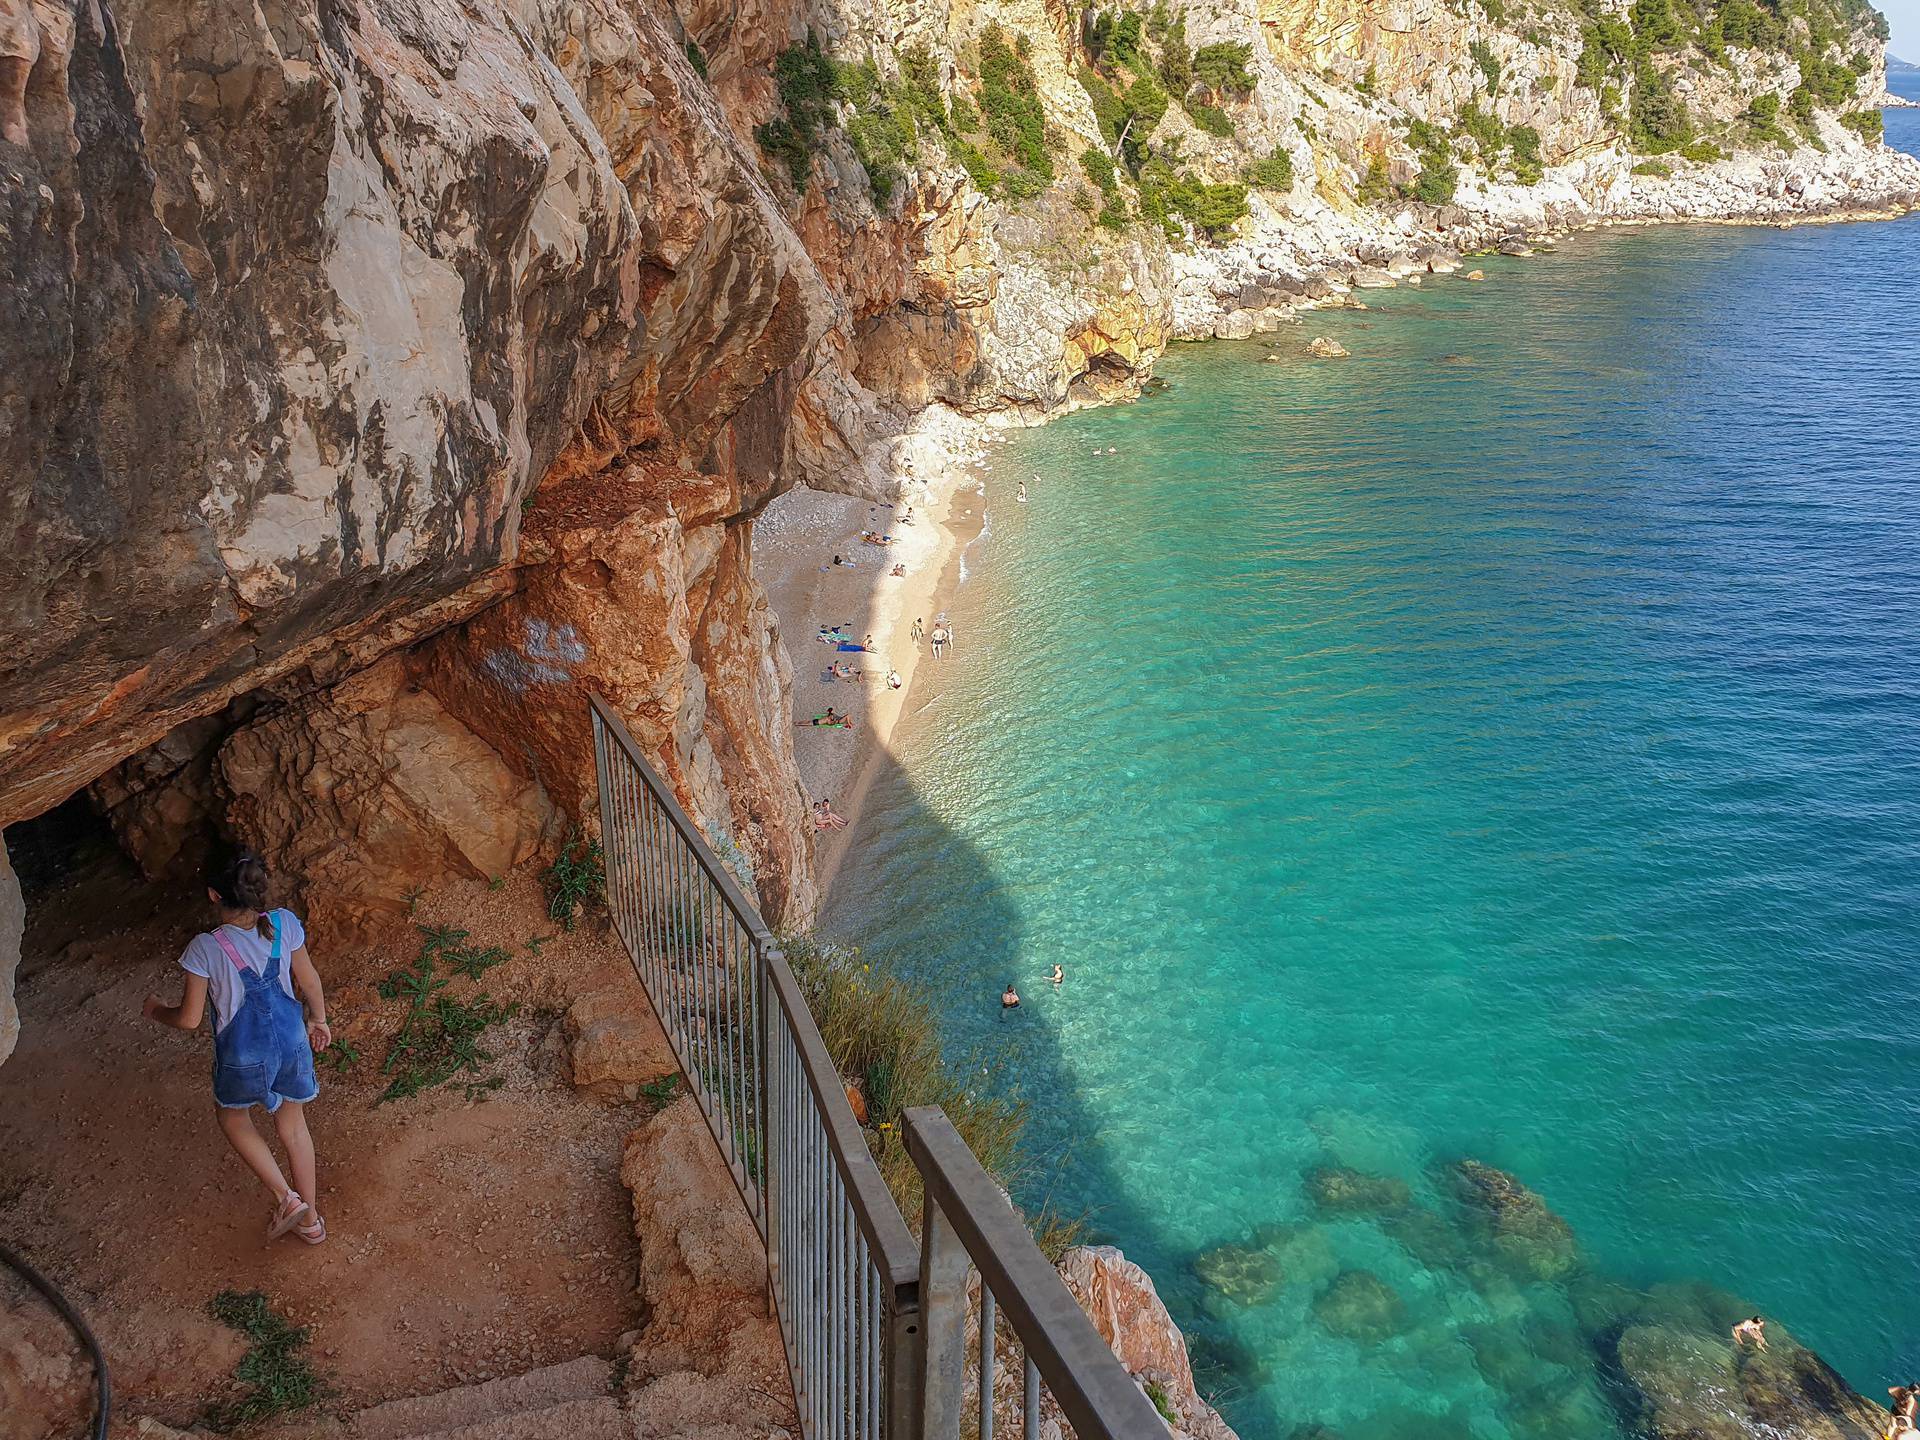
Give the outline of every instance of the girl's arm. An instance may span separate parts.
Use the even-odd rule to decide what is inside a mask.
[[[308,1019],[307,1026],[310,1044],[316,1052],[326,1049],[332,1042],[331,1030],[327,1022],[325,1000],[321,980],[304,944],[293,953],[291,975],[296,990],[306,1007]]]
[[[143,1005],[143,1015],[160,1024],[190,1032],[197,1028],[203,1016],[208,989],[208,981],[206,977],[187,972],[183,996],[178,1004],[170,1006],[164,1004],[157,995],[148,994]]]

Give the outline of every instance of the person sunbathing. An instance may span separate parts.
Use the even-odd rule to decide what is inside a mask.
[[[828,707],[824,714],[813,717],[810,723],[815,728],[843,728],[849,730],[854,728],[852,718],[837,713],[832,707]]]

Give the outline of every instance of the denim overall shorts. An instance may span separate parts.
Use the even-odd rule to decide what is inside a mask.
[[[273,1114],[284,1100],[304,1104],[317,1097],[319,1087],[301,1003],[286,993],[280,982],[285,919],[274,915],[275,937],[265,973],[255,972],[220,928],[212,934],[235,968],[243,986],[242,1002],[227,1025],[215,1033],[213,1089],[219,1107],[245,1109],[257,1104]]]

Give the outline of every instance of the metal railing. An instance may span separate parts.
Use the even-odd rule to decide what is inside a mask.
[[[609,911],[723,1159],[766,1246],[770,1290],[805,1440],[958,1440],[967,1325],[978,1322],[980,1336],[978,1434],[993,1434],[996,1307],[1024,1355],[1023,1437],[1038,1440],[1043,1387],[1080,1440],[1159,1440],[1167,1431],[1157,1412],[1109,1351],[989,1176],[938,1109],[911,1110],[903,1117],[908,1150],[924,1182],[926,1249],[916,1244],[881,1176],[795,976],[756,909],[646,760],[610,705],[590,696]],[[979,1315],[968,1306],[969,1276],[976,1265],[981,1277]]]

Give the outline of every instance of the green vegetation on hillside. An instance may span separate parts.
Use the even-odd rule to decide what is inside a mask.
[[[1286,190],[1292,184],[1291,160],[1281,150],[1251,166],[1243,180],[1211,182],[1190,172],[1176,145],[1155,146],[1152,136],[1171,106],[1178,102],[1199,130],[1225,139],[1237,129],[1227,106],[1249,95],[1256,85],[1251,44],[1219,41],[1194,49],[1187,42],[1185,13],[1160,1],[1148,13],[1090,8],[1083,15],[1081,35],[1084,60],[1075,71],[1106,142],[1114,183],[1100,185],[1105,200],[1098,217],[1102,227],[1118,229],[1126,220],[1122,176],[1135,187],[1137,219],[1159,225],[1170,238],[1180,238],[1186,225],[1207,241],[1224,239],[1248,212],[1248,185]],[[1102,176],[1084,155],[1082,165],[1098,185]]]
[[[1788,97],[1788,113],[1806,141],[1818,144],[1815,109],[1843,110],[1858,98],[1859,80],[1873,68],[1870,57],[1860,48],[1863,34],[1884,45],[1887,21],[1864,0],[1634,0],[1624,20],[1604,7],[1604,0],[1578,0],[1584,14],[1583,45],[1576,64],[1576,83],[1602,96],[1603,112],[1618,115],[1620,92],[1628,95],[1625,123],[1630,146],[1644,154],[1663,154],[1699,145],[1695,120],[1673,82],[1677,71],[1733,66],[1730,49],[1743,49],[1799,68],[1800,82]],[[1778,97],[1762,91],[1742,118],[1742,134],[1755,143],[1789,145],[1789,136],[1779,123]]]
[[[1053,154],[1024,35],[1010,38],[997,24],[989,24],[980,36],[977,103],[964,88],[950,98],[942,91],[939,66],[923,45],[901,54],[896,79],[888,80],[875,60],[839,61],[825,54],[815,34],[781,52],[773,68],[783,114],[755,128],[762,153],[785,169],[797,189],[805,189],[826,131],[838,123],[866,174],[877,205],[889,205],[906,168],[922,157],[922,139],[937,141],[948,157],[961,165],[979,190],[1017,200],[1039,194],[1055,177]]]

